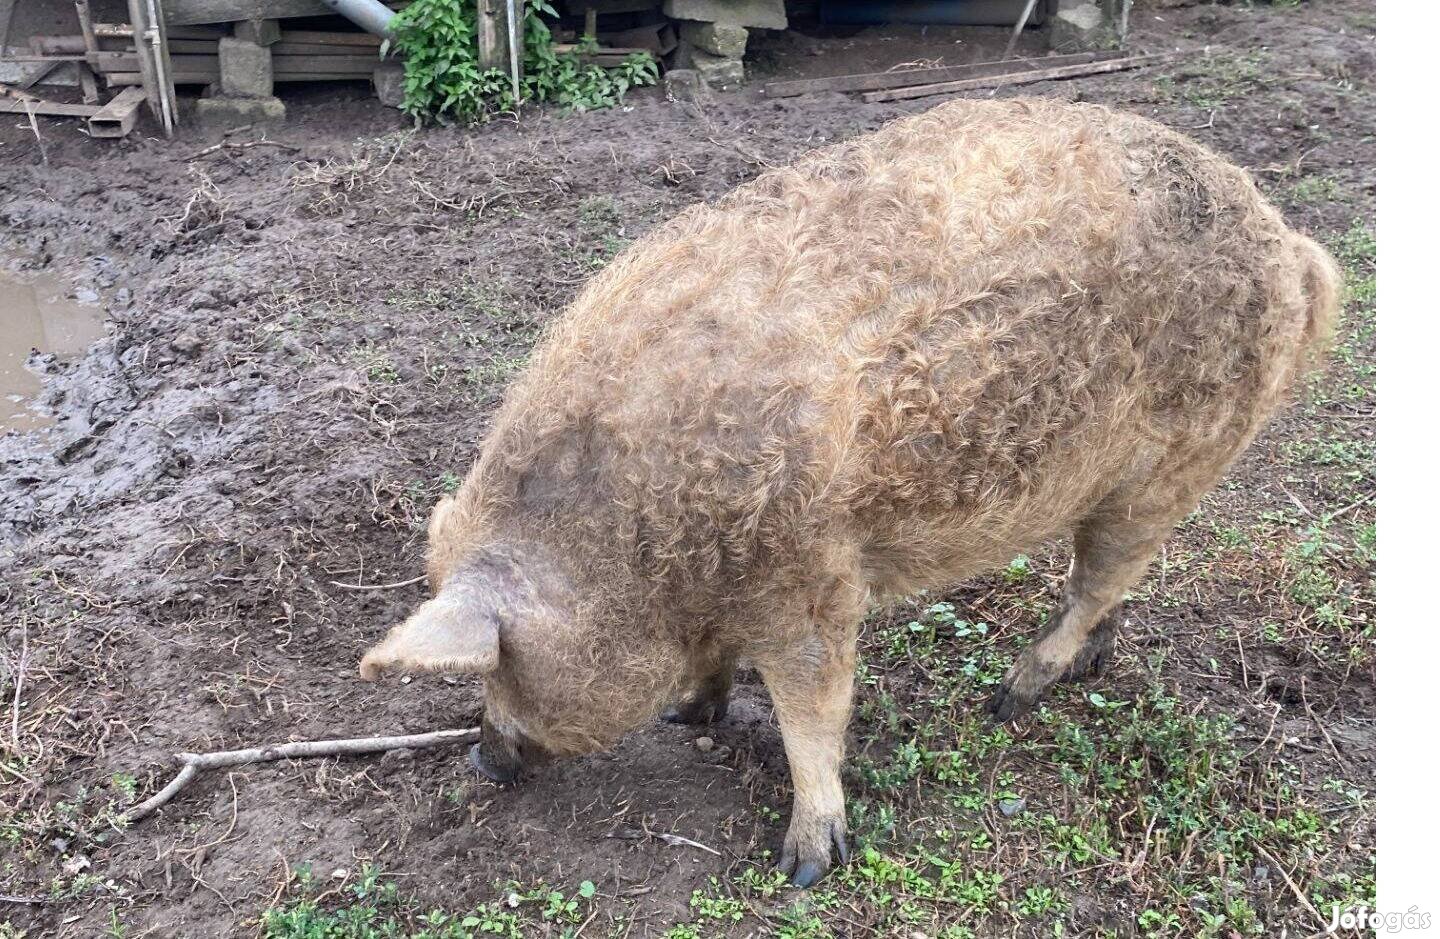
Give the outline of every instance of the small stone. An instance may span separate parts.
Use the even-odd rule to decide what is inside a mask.
[[[664,78],[664,87],[667,100],[674,102],[693,102],[704,97],[706,88],[698,72],[692,69],[678,68],[666,71]]]
[[[402,64],[388,63],[376,68],[372,73],[372,82],[377,99],[386,107],[399,108],[404,104],[404,70]]]
[[[715,55],[731,58],[744,58],[749,32],[745,27],[718,23],[685,22],[680,24],[680,38],[697,48]]]
[[[1052,48],[1064,52],[1087,50],[1105,50],[1117,48],[1123,43],[1131,0],[1058,0],[1049,28],[1049,40]]]
[[[1003,816],[1008,817],[1012,817],[1025,809],[1026,805],[1026,799],[1024,798],[1002,800],[999,804],[999,808]]]
[[[248,125],[262,125],[280,123],[285,120],[285,105],[277,98],[242,98],[212,97],[195,100],[195,119],[203,129],[212,130],[228,129]]]
[[[100,299],[100,295],[98,291],[88,287],[80,287],[75,290],[74,296],[76,300],[82,303],[95,303]]]
[[[714,740],[708,736],[703,736],[694,740],[694,746],[702,753],[708,753],[714,748],[715,744]]]
[[[74,876],[79,874],[91,867],[90,859],[85,854],[80,854],[68,858],[62,862],[62,869],[67,875]]]
[[[195,334],[187,332],[174,337],[169,344],[170,350],[178,355],[188,358],[198,353],[202,345],[201,340]]]
[[[338,868],[333,871],[331,875],[333,879],[342,880],[349,876],[348,870],[344,868]]]
[[[274,88],[272,60],[270,50],[265,46],[234,37],[222,37],[218,44],[220,79],[220,93],[226,97],[249,98],[266,98],[272,96]]]

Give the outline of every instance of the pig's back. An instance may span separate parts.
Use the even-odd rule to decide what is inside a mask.
[[[1062,530],[1129,473],[1144,472],[1178,437],[1251,413],[1274,388],[1273,346],[1296,343],[1304,310],[1275,310],[1266,274],[1287,234],[1241,172],[1159,125],[1099,109],[1030,100],[953,103],[763,176],[712,206],[696,207],[637,243],[591,284],[559,323],[506,405],[486,452],[532,506],[585,502],[602,530],[633,544],[656,578],[724,582],[804,550],[805,543],[847,526],[879,563],[953,577]]]

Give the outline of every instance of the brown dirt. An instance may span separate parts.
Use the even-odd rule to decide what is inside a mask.
[[[235,147],[196,157],[218,139],[187,130],[178,140],[86,141],[64,122],[41,122],[44,156],[27,126],[0,127],[0,212],[9,249],[41,267],[109,287],[110,336],[80,360],[44,364],[57,424],[49,435],[0,439],[4,670],[3,894],[47,896],[47,902],[0,906],[0,924],[35,935],[94,936],[118,917],[132,935],[250,935],[302,860],[323,878],[374,861],[426,904],[459,909],[495,899],[497,882],[595,883],[633,930],[648,935],[691,916],[690,895],[777,842],[787,810],[785,764],[764,691],[749,679],[706,755],[689,745],[697,731],[662,725],[634,734],[614,752],[548,768],[513,792],[478,782],[454,750],[252,767],[201,780],[161,814],[126,833],[81,831],[121,802],[131,773],[142,797],[165,783],[168,753],[274,741],[469,726],[476,720],[473,685],[431,677],[380,688],[358,682],[359,653],[423,597],[423,586],[364,592],[335,584],[397,582],[420,572],[425,512],[467,464],[502,391],[547,319],[627,240],[693,201],[712,198],[811,147],[865,132],[936,101],[871,106],[837,94],[764,101],[752,89],[694,109],[643,91],[618,111],[418,131],[355,91],[300,90],[287,99],[293,119],[261,146],[251,131],[228,137]],[[1277,760],[1316,785],[1333,777],[1374,798],[1373,645],[1362,620],[1356,654],[1335,656],[1349,636],[1325,634],[1284,589],[1307,518],[1346,507],[1346,526],[1372,519],[1373,464],[1355,474],[1315,454],[1323,444],[1373,446],[1373,391],[1343,407],[1296,409],[1279,421],[1168,548],[1165,564],[1133,598],[1120,667],[1094,687],[1130,699],[1158,681],[1185,705],[1234,714],[1245,751],[1291,741]],[[1136,47],[1209,49],[1166,69],[1031,87],[1027,92],[1107,103],[1183,129],[1250,169],[1300,226],[1329,241],[1374,217],[1374,11],[1365,0],[1314,0],[1293,8],[1205,5],[1135,12]],[[1066,931],[1090,936],[1152,902],[1097,871],[1067,871],[1062,882],[1078,886]],[[1012,636],[1035,627],[1037,592],[997,578],[954,593],[956,605]],[[783,39],[809,50],[784,76],[852,71],[854,38]],[[946,54],[930,37],[910,43],[875,39],[862,61],[880,66]],[[1373,815],[1361,812],[1338,840],[1347,868],[1374,854]],[[1372,561],[1342,564],[1334,578],[1358,606],[1373,608]],[[1305,928],[1308,914],[1277,880],[1271,924]],[[1215,556],[1216,528],[1226,525],[1275,535]],[[984,58],[1002,34],[972,29],[948,61]],[[16,740],[9,719],[21,644],[29,645]],[[831,923],[842,934],[867,933],[878,920],[856,911]],[[1053,550],[1035,557],[1041,576],[1058,577],[1064,558]],[[1030,863],[996,849],[1000,866],[1022,882]],[[722,857],[648,835],[669,832],[720,849]],[[886,739],[860,719],[861,753]],[[1279,623],[1285,642],[1264,639],[1266,623]],[[1080,695],[1060,706],[1084,718]]]

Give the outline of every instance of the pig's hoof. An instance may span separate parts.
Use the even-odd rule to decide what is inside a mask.
[[[1060,677],[1044,666],[1037,664],[1034,656],[1027,652],[1013,666],[987,704],[987,711],[995,722],[1004,723],[1023,716],[1031,710]]]
[[[503,756],[498,757],[478,743],[470,748],[467,759],[469,765],[483,776],[500,785],[511,785],[519,778],[521,765],[518,759],[509,759]]]
[[[700,697],[688,701],[667,711],[662,715],[662,719],[671,723],[698,725],[706,725],[721,722],[728,714],[728,698],[718,698]]]
[[[1104,675],[1113,659],[1114,655],[1118,630],[1114,621],[1107,619],[1093,629],[1091,633],[1061,677],[1060,681],[1071,682]]]
[[[806,831],[797,833],[797,826],[793,824],[787,834],[779,865],[781,872],[787,875],[795,886],[804,889],[810,887],[820,880],[831,866],[831,852],[833,848],[841,863],[849,863],[849,850],[845,824],[841,819],[822,820],[805,827]]]

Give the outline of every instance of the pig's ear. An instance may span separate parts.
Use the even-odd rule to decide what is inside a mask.
[[[385,639],[368,651],[360,662],[360,674],[366,681],[380,678],[387,669],[482,674],[492,671],[498,662],[498,625],[494,616],[481,605],[471,591],[452,582],[444,586],[435,597],[425,602],[402,624],[391,629]]]

